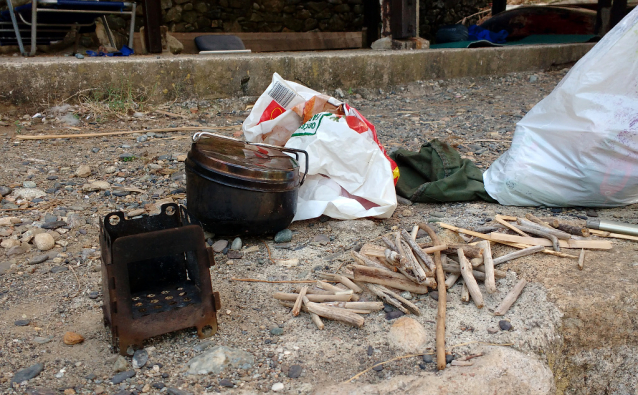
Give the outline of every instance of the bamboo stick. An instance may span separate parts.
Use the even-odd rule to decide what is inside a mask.
[[[481,258],[474,258],[470,259],[470,262],[473,268],[477,268],[483,265],[484,261],[482,256]]]
[[[557,220],[553,220],[550,225],[556,229],[568,233],[572,235],[583,237],[589,237],[590,235],[588,228],[584,227],[573,226],[568,224],[562,223]]]
[[[493,314],[497,316],[501,316],[505,314],[517,299],[521,293],[527,282],[525,279],[521,279],[514,287],[506,296],[501,303],[497,308]]]
[[[482,309],[484,306],[483,298],[476,280],[473,275],[470,264],[465,257],[462,249],[457,250],[460,266],[462,276],[470,294],[477,308]]]
[[[438,251],[434,253],[434,258],[438,285],[437,289],[439,294],[437,305],[436,344],[437,366],[438,370],[444,370],[446,366],[445,347],[446,310],[447,296],[447,289],[445,283],[445,277],[442,266],[441,252]],[[436,245],[441,245],[443,244],[438,236],[427,224],[419,223],[419,227],[428,233],[432,241]]]
[[[545,248],[542,246],[534,246],[527,248],[513,252],[497,258],[492,259],[495,266],[509,261],[518,258],[533,254],[541,251]]]
[[[424,294],[428,292],[428,287],[434,287],[436,283],[433,278],[429,278],[422,284],[417,284],[411,281],[402,274],[390,272],[386,270],[365,266],[357,265],[353,265],[352,269],[354,273],[354,281],[365,282],[382,285],[419,294]]]
[[[533,245],[552,246],[552,242],[550,240],[543,238],[527,238],[515,235],[499,233],[492,233],[490,236],[492,241],[493,241],[519,248],[525,248]],[[581,240],[572,239],[568,240],[558,240],[561,248],[579,249],[583,248],[588,249],[598,249],[607,250],[613,247],[612,243],[606,240]],[[553,251],[543,250],[542,252],[574,259],[578,259],[579,257]]]
[[[583,270],[584,264],[585,253],[585,249],[581,249],[580,256],[579,254],[578,266],[579,270]]]
[[[303,286],[295,302],[292,310],[292,314],[293,316],[297,316],[299,315],[303,300],[304,295],[305,296],[308,289],[308,285],[304,286]]]
[[[323,295],[307,294],[306,297],[312,302],[344,301],[350,301],[352,296],[353,295]],[[273,294],[274,299],[289,301],[296,301],[298,295],[293,293],[277,292]]]
[[[485,272],[485,286],[488,293],[494,293],[498,290],[496,288],[494,272],[495,272],[490,243],[489,241],[481,241],[479,243],[483,249],[483,261]]]

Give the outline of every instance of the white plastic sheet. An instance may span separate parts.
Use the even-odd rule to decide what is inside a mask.
[[[609,207],[638,203],[638,7],[626,17],[575,65],[551,93],[534,107],[517,125],[511,148],[494,163],[484,175],[486,191],[501,204],[520,206],[588,206]]]
[[[397,207],[394,179],[399,170],[393,171],[396,166],[387,156],[383,148],[378,142],[374,128],[360,113],[346,104],[296,83],[284,80],[275,72],[272,82],[256,103],[243,125],[244,134],[248,141],[271,144],[306,150],[309,155],[309,169],[302,163],[302,171],[307,172],[306,182],[300,187],[295,221],[314,218],[324,214],[336,219],[353,219],[366,217],[389,218]],[[314,112],[328,107],[332,112]],[[336,111],[343,115],[334,115]]]

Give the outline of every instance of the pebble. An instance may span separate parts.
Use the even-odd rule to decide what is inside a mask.
[[[83,55],[79,53],[75,53],[74,57],[75,56],[78,59],[84,59],[84,55]]]
[[[508,331],[512,329],[512,326],[510,322],[506,320],[500,320],[499,322],[499,326],[501,330],[506,331]]]
[[[167,391],[166,392],[170,395],[191,395],[191,394],[185,391],[172,387],[167,387]]]
[[[559,213],[563,212],[563,209],[559,207],[560,208],[552,208],[549,210],[553,213]]]
[[[431,216],[439,218],[443,218],[447,215],[446,214],[445,212],[436,211],[429,214],[431,215]]]
[[[44,262],[49,259],[49,256],[46,254],[42,255],[39,255],[29,259],[28,264],[31,265],[39,264]]]
[[[234,385],[231,380],[226,379],[222,379],[221,381],[220,379],[219,385],[223,387],[232,388],[234,387]]]
[[[129,161],[133,159],[134,159],[134,155],[130,153],[124,153],[119,156],[119,159],[125,161]]]
[[[233,241],[230,248],[232,250],[238,251],[241,250],[242,246],[242,242],[241,238],[238,237],[233,240]]]
[[[75,173],[76,176],[81,178],[85,178],[90,176],[92,172],[90,166],[86,165],[83,165],[79,166]]]
[[[11,193],[12,191],[12,189],[8,187],[4,186],[0,186],[0,196],[3,197]]]
[[[423,357],[423,362],[428,363],[434,363],[434,360],[433,355],[428,354],[424,354]]]
[[[157,382],[152,384],[152,387],[159,390],[163,389],[165,386],[165,384],[161,382]]]
[[[299,378],[301,374],[303,369],[302,368],[300,365],[291,365],[288,371],[288,374],[287,374],[289,378]]]
[[[107,167],[105,170],[106,173],[109,174],[115,173],[117,170],[118,169],[114,166],[109,166],[111,167]]]
[[[67,223],[63,221],[54,221],[56,222],[45,223],[41,225],[41,227],[42,229],[53,230],[67,225]]]
[[[139,369],[145,366],[148,361],[148,353],[147,351],[142,349],[143,350],[138,350],[134,353],[132,361],[132,364],[135,369]]]
[[[91,299],[97,299],[99,296],[99,292],[97,291],[91,291],[88,296]]]
[[[240,251],[230,250],[232,251],[228,251],[227,256],[230,259],[239,259],[243,258],[243,253]]]
[[[26,319],[24,320],[17,320],[14,322],[15,326],[28,326],[30,324],[30,320]]]
[[[83,342],[84,340],[83,336],[77,333],[69,331],[65,333],[63,338],[63,342],[68,345],[73,345],[78,344]]]
[[[50,342],[52,339],[48,337],[42,337],[36,336],[33,340],[35,341],[33,342],[40,344],[44,344]]]
[[[402,216],[407,217],[411,217],[413,215],[412,211],[408,209],[405,209],[401,211]]]
[[[497,333],[499,332],[499,328],[495,327],[490,327],[487,329],[488,333],[493,334]]]
[[[46,251],[52,249],[55,245],[55,241],[53,237],[49,234],[47,233],[40,233],[35,236],[33,240],[35,246],[41,251]]]
[[[397,195],[397,202],[402,205],[410,206],[414,203],[408,199],[405,198]]]
[[[384,304],[384,309],[383,307],[384,312],[389,313],[396,310],[394,307],[388,304]]]
[[[284,331],[283,328],[277,327],[275,327],[271,329],[270,332],[272,335],[280,336],[283,335]]]
[[[532,83],[534,83],[538,81],[538,76],[534,75],[531,75],[529,78],[529,82]]]
[[[43,371],[44,367],[43,363],[38,363],[27,368],[21,370],[15,373],[11,380],[11,383],[16,383],[18,384],[32,379],[36,377]]]
[[[314,243],[318,243],[322,245],[324,245],[328,244],[330,240],[329,237],[323,234],[319,234],[319,235],[314,236],[313,241]]]
[[[135,217],[146,213],[146,210],[144,209],[137,209],[131,211],[127,214],[129,218]]]
[[[112,384],[116,385],[121,383],[126,380],[135,376],[136,372],[133,370],[128,370],[130,371],[125,371],[117,374],[111,379],[112,383]]]
[[[439,297],[438,291],[432,291],[431,293],[430,291],[428,295],[433,299],[437,301],[438,301]]]
[[[391,320],[399,318],[403,316],[404,316],[404,314],[403,312],[398,310],[393,310],[395,311],[388,312],[385,316],[386,320]]]
[[[229,366],[236,369],[250,369],[255,362],[254,356],[250,353],[239,349],[222,346],[216,346],[193,358],[187,362],[188,368],[188,374],[218,374],[225,370]]]
[[[284,389],[284,384],[279,382],[274,384],[273,385],[271,388],[273,392],[278,392]]]
[[[50,273],[54,273],[53,274],[66,271],[68,270],[68,267],[64,266],[57,266],[50,269]]]
[[[371,369],[377,372],[382,371],[384,368],[382,364],[378,364],[376,365]]]
[[[446,355],[446,364],[448,364],[452,362],[455,358],[455,356],[451,354],[447,354],[449,355]]]
[[[372,356],[374,352],[374,348],[372,346],[368,346],[367,350],[367,354],[368,356]]]
[[[586,213],[587,216],[590,217],[598,217],[598,212],[597,212],[594,210],[587,210]]]
[[[275,243],[286,243],[291,241],[292,237],[292,231],[288,229],[285,229],[280,231],[275,235],[274,240]]]
[[[26,181],[22,183],[25,188],[36,188],[37,184],[35,182],[31,181]]]
[[[413,298],[412,294],[408,291],[405,291],[401,293],[400,296],[407,300],[409,300],[413,299]]]
[[[143,135],[144,136],[141,136],[137,137],[136,141],[139,143],[142,143],[147,141],[148,137]],[[143,114],[142,115],[143,117]]]
[[[98,153],[100,150],[100,148],[94,147],[93,149],[92,147],[92,152],[94,153]]]
[[[122,355],[118,355],[113,364],[113,371],[117,373],[126,371],[128,368],[128,363],[127,359],[123,356]]]

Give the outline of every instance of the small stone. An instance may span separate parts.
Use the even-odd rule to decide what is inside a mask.
[[[328,244],[330,240],[329,237],[323,234],[319,234],[319,235],[314,236],[313,241],[314,243],[318,243],[322,245],[324,245]]]
[[[384,304],[383,310],[387,313],[397,310],[394,307],[388,304]]]
[[[57,215],[51,214],[46,214],[44,219],[45,223],[51,223],[57,221],[58,219]]]
[[[75,53],[75,57],[78,59],[84,59],[84,55],[83,55],[79,53]]]
[[[92,152],[94,153],[98,153],[100,150],[100,148],[94,147],[93,149],[92,147]]]
[[[227,256],[230,259],[239,259],[243,258],[243,253],[240,251],[230,250],[232,251],[228,251]]]
[[[423,362],[428,363],[434,363],[434,360],[433,355],[428,354],[424,354],[423,357]]]
[[[427,366],[425,363],[422,362],[420,363],[419,364],[420,369],[425,370]]]
[[[231,380],[226,379],[222,379],[221,381],[220,379],[219,385],[223,387],[232,388],[234,387],[234,385]]]
[[[235,368],[247,369],[251,368],[254,363],[254,356],[248,352],[238,349],[222,346],[216,346],[191,359],[187,364],[189,368],[187,374],[218,374],[225,370],[228,366]]]
[[[400,296],[407,300],[411,300],[413,298],[412,294],[408,291],[405,291],[401,293]]]
[[[85,340],[84,339],[81,335],[74,332],[73,332],[67,331],[69,332],[66,332],[63,338],[64,343],[68,345],[73,345],[81,343]]]
[[[163,389],[165,386],[165,384],[161,382],[157,382],[152,384],[152,387],[159,390]]]
[[[487,329],[488,333],[493,334],[497,333],[499,332],[499,328],[495,327],[490,327]]]
[[[378,363],[378,364],[373,366],[372,370],[377,371],[375,372],[379,372],[383,370],[384,369],[382,364]]]
[[[425,346],[427,339],[427,333],[424,327],[417,321],[409,317],[400,317],[392,326],[388,334],[388,341],[394,346],[408,353],[414,353],[421,352]]]
[[[559,207],[560,208],[552,208],[549,210],[553,213],[557,213],[555,214],[563,212],[563,209]]]
[[[67,225],[67,223],[63,221],[54,221],[56,222],[45,223],[41,225],[41,228],[44,229],[53,230]]]
[[[302,368],[300,365],[291,365],[289,369],[287,374],[289,378],[299,378],[301,374],[303,369]]]
[[[12,191],[12,189],[8,187],[4,186],[0,186],[0,197],[3,197],[11,193]]]
[[[285,229],[280,231],[275,235],[274,239],[275,243],[286,243],[291,241],[292,237],[292,231],[288,229]]]
[[[393,310],[395,311],[388,312],[385,316],[386,320],[391,320],[396,319],[400,317],[404,316],[404,314],[403,312],[398,310]]]
[[[28,261],[28,264],[31,265],[39,264],[44,262],[49,259],[48,255],[44,254],[45,255],[39,255],[32,258]]]
[[[401,211],[401,214],[405,217],[411,217],[413,215],[412,211],[408,209],[405,209]]]
[[[15,326],[28,326],[30,324],[30,320],[26,319],[24,320],[16,320],[14,323]]]
[[[0,244],[1,247],[7,249],[8,249],[19,246],[21,245],[20,241],[15,239],[4,239]]]
[[[283,328],[277,327],[275,327],[271,329],[270,332],[272,335],[280,336],[283,335],[284,331]]]
[[[227,246],[228,245],[228,241],[226,240],[219,240],[214,243],[213,243],[212,247],[214,251],[214,252],[219,253],[223,251]]]
[[[452,362],[455,358],[454,355],[450,354],[446,355],[446,364],[448,364]]]
[[[238,251],[241,250],[242,246],[242,242],[241,238],[238,237],[233,240],[233,241],[230,248],[232,250]]]
[[[397,195],[397,202],[402,205],[410,206],[414,203],[408,199],[405,198]]]
[[[36,336],[33,340],[34,342],[39,344],[43,344],[47,343],[51,341],[51,338],[47,337],[40,337]]]
[[[257,252],[259,251],[259,247],[257,246],[251,246],[243,251],[244,253],[245,254]]]
[[[121,383],[126,380],[135,376],[136,372],[133,370],[129,370],[116,374],[111,380],[112,384],[116,385]]]
[[[83,165],[79,166],[75,173],[75,176],[82,178],[85,178],[90,176],[92,172],[90,166],[86,165]]]
[[[97,299],[99,296],[99,292],[97,291],[91,291],[88,296],[91,299]]]
[[[536,75],[531,75],[529,78],[529,82],[532,83],[534,83],[538,81],[538,76]]]
[[[167,387],[167,391],[166,392],[170,395],[191,395],[191,394],[185,391],[172,387]]]
[[[119,156],[119,159],[126,162],[129,161],[133,160],[135,158],[133,154],[129,153],[124,153]]]
[[[130,218],[135,217],[146,213],[146,210],[144,209],[138,209],[130,211],[127,215]]]
[[[57,266],[52,268],[51,267],[50,273],[54,273],[52,274],[63,272],[68,270],[69,269],[65,266]]]
[[[597,212],[594,210],[587,210],[586,213],[587,216],[590,217],[598,217],[598,212]]]
[[[136,141],[139,143],[142,143],[147,141],[148,139],[148,137],[144,135],[142,136],[137,137]],[[143,113],[137,113],[139,112],[134,113],[134,117],[137,115],[135,114],[140,114],[139,118],[140,117],[143,117],[144,115]]]
[[[134,353],[132,361],[132,364],[135,369],[139,369],[145,366],[148,360],[148,353],[147,351],[142,349],[143,350],[138,350]]]
[[[429,296],[436,301],[438,301],[439,297],[438,291],[433,291],[428,293]]]
[[[278,392],[284,389],[284,384],[279,382],[274,384],[273,385],[271,388],[273,392]]]
[[[446,214],[445,212],[436,211],[429,214],[433,217],[442,218],[443,218],[447,215]]]
[[[26,188],[36,188],[36,183],[32,181],[25,181],[24,183],[23,181],[23,186]]]
[[[374,348],[372,346],[368,346],[367,350],[367,354],[368,356],[372,356],[374,352]]]
[[[46,251],[52,249],[55,245],[55,241],[53,237],[49,234],[47,233],[40,233],[35,236],[33,240],[35,246],[41,251]]]
[[[105,171],[107,174],[111,174],[116,172],[117,170],[118,169],[114,166],[110,166],[106,168]]]
[[[341,88],[337,88],[336,90],[335,88],[335,97],[339,98],[343,98],[345,95],[342,89]]]
[[[43,363],[38,363],[27,368],[21,370],[15,373],[11,380],[11,383],[16,383],[18,384],[32,379],[39,375],[43,371],[44,367]]]
[[[508,331],[512,329],[512,326],[510,322],[506,320],[500,320],[499,322],[499,326],[501,330],[506,331]]]

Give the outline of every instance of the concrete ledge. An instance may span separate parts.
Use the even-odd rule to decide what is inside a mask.
[[[375,51],[367,50],[213,56],[140,56],[128,58],[86,58],[82,60],[68,57],[46,58],[0,58],[0,103],[22,106],[51,105],[84,90],[146,92],[154,103],[196,96],[201,99],[240,96],[259,96],[270,82],[273,73],[277,72],[287,79],[297,81],[318,90],[329,91],[336,88],[383,88],[419,80],[442,79],[543,70],[555,65],[574,63],[592,48],[594,44],[570,44],[472,49],[393,51]]]

